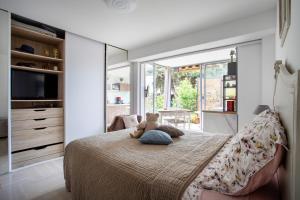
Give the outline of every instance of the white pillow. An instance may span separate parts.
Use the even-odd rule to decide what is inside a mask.
[[[137,115],[130,115],[126,116],[123,116],[123,121],[125,125],[125,128],[131,128],[135,127],[139,124],[137,119]]]

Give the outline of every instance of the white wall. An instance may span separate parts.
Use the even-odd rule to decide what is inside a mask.
[[[143,99],[144,101],[144,95],[143,91],[144,85],[141,70],[140,63],[132,62],[131,64],[130,62],[131,69],[130,92],[131,90],[130,97],[130,110],[131,114],[138,114],[143,115],[142,111],[144,106]]]
[[[275,52],[275,36],[273,33],[272,35],[262,38],[262,69],[261,73],[262,79],[261,85],[262,83],[261,103],[261,104],[265,105],[269,105],[272,109],[273,100],[274,78],[274,72]]]
[[[9,57],[9,33],[10,35],[9,27],[10,29],[9,23],[10,19],[9,21],[10,16],[9,13],[2,10],[0,10],[0,118],[6,118],[7,120],[8,110],[8,82]]]
[[[128,53],[129,53],[129,60],[138,62],[155,59],[196,51],[228,45],[260,39],[265,36],[270,34],[275,33],[276,17],[276,13],[275,9],[267,12],[243,19],[239,19],[233,22],[219,25],[202,31],[170,39],[165,41],[140,48],[136,49],[130,49]]]
[[[281,41],[279,37],[278,8],[278,3],[277,6],[277,17],[276,38],[276,58],[277,60],[282,59],[283,63],[287,65],[291,72],[295,72],[296,70],[300,70],[300,0],[291,0],[291,22],[285,42],[282,48],[281,43]],[[300,197],[300,192],[299,187],[300,181],[299,176],[296,175],[298,174],[294,174],[297,178],[294,184],[296,189],[295,199],[299,199]],[[296,163],[296,168],[298,169],[300,167],[299,158]],[[299,109],[298,112],[299,114]]]
[[[92,40],[70,33],[66,33],[65,54],[66,63],[65,70],[65,130],[66,136],[65,140],[66,144],[73,140],[104,132],[104,69],[104,44],[96,41]]]
[[[238,107],[238,124],[239,130],[247,123],[253,119],[254,115],[253,113],[257,105],[259,105],[261,101],[261,93],[262,89],[261,84],[262,83],[261,78],[262,53],[261,48],[261,43],[255,43],[253,44],[248,44],[238,47]]]
[[[291,22],[287,37],[286,39],[283,47],[281,47],[281,42],[279,37],[278,14],[278,7],[277,10],[277,18],[276,37],[276,59],[280,59],[290,67],[293,71],[297,69],[300,69],[300,58],[299,54],[300,50],[300,1],[298,0],[291,0]]]
[[[210,112],[203,112],[203,121],[202,119],[203,125],[203,132],[217,133],[236,134],[237,132],[237,124],[238,122],[237,117],[238,119],[237,115],[233,114],[225,114]]]
[[[10,38],[10,14],[0,9],[0,137],[3,137],[10,136],[8,124],[10,124],[9,120],[8,122],[9,116],[8,110],[9,108],[9,100],[10,88],[9,84],[10,80],[9,76],[10,50],[10,42],[9,44]],[[6,139],[1,139],[0,150],[1,157],[0,164],[0,175],[8,172],[10,168],[10,154],[7,152],[11,152],[10,147],[11,138]]]

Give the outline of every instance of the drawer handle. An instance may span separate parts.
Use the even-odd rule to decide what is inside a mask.
[[[46,127],[41,127],[37,128],[34,128],[34,130],[42,130],[48,128]]]
[[[46,118],[38,118],[33,120],[38,121],[46,120]]]
[[[33,111],[37,112],[46,111],[46,109],[36,109]]]
[[[34,150],[39,150],[44,149],[48,146],[42,146],[38,147],[35,147]]]

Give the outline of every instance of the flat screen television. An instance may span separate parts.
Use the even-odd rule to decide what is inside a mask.
[[[26,100],[31,99],[35,100],[52,99],[57,99],[58,95],[58,76],[55,74],[47,74],[35,72],[26,71],[13,69],[11,73],[11,95],[13,100],[21,100],[19,99]]]

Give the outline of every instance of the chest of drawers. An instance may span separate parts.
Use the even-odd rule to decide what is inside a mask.
[[[41,108],[37,109],[13,109],[11,117],[12,119],[11,129],[12,135],[12,164],[13,168],[16,168],[42,161],[52,158],[58,157],[63,155],[64,147],[63,148],[64,136],[64,127],[63,108]]]

